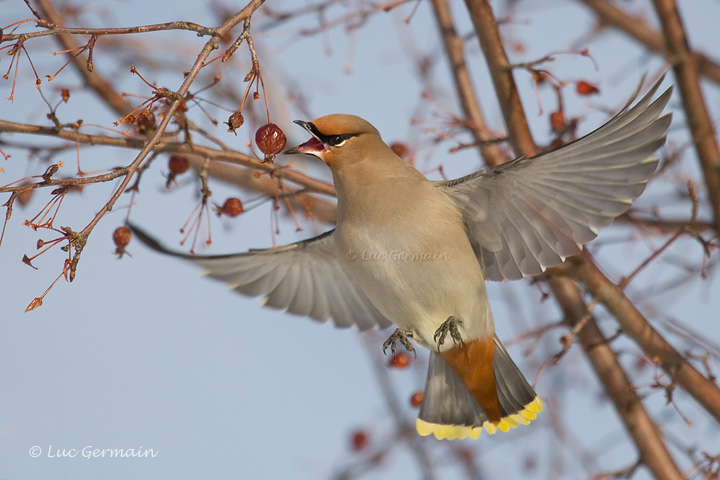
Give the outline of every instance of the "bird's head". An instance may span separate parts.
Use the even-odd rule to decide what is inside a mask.
[[[317,119],[311,122],[297,120],[294,122],[306,129],[313,136],[310,140],[286,151],[285,154],[295,154],[302,153],[316,156],[333,168],[338,168],[345,164],[357,162],[361,160],[375,149],[385,145],[381,140],[379,132],[368,122],[354,115],[342,114],[332,114]]]

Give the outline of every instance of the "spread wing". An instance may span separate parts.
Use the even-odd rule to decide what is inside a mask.
[[[204,268],[206,275],[229,284],[231,289],[248,296],[264,296],[263,305],[322,321],[331,320],[335,326],[345,328],[354,326],[361,331],[375,327],[385,328],[391,324],[371,303],[351,277],[342,269],[335,256],[333,230],[319,236],[300,242],[268,249],[250,251],[246,253],[214,256],[189,255],[167,250],[157,241],[136,226],[131,226],[134,235],[149,247],[157,251],[185,259]]]
[[[661,115],[672,93],[670,88],[653,102],[652,98],[659,86],[659,82],[633,107],[627,106],[607,123],[593,132],[556,150],[531,158],[521,158],[505,164],[483,170],[456,180],[438,183],[438,187],[454,199],[462,211],[471,241],[487,278],[495,281],[516,279],[539,274],[549,267],[562,263],[566,257],[578,253],[582,244],[596,238],[599,228],[609,225],[615,217],[628,210],[633,200],[641,194],[658,164],[654,152],[664,144],[666,132],[671,122],[671,114]]]

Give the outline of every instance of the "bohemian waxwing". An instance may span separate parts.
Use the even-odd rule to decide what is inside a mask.
[[[661,114],[671,95],[670,89],[651,102],[660,82],[635,107],[628,106],[603,126],[577,141],[533,158],[522,158],[451,181],[430,181],[391,151],[371,124],[356,116],[341,114],[325,116],[311,122],[296,121],[311,134],[311,139],[285,153],[304,153],[322,159],[331,169],[337,194],[337,227],[317,237],[285,246],[239,254],[207,257],[171,253],[141,231],[135,231],[145,243],[157,250],[181,256],[207,269],[208,274],[246,295],[262,295],[266,305],[344,327],[354,326],[361,330],[395,324],[398,328],[383,346],[394,351],[398,342],[412,351],[411,339],[431,350],[427,380],[416,429],[422,435],[434,434],[438,438],[476,438],[484,428],[491,433],[529,423],[542,408],[541,402],[496,335],[484,281],[515,280],[539,274],[580,251],[582,244],[595,238],[599,229],[630,208],[631,202],[642,193],[659,160],[651,155],[663,144],[672,116]]]

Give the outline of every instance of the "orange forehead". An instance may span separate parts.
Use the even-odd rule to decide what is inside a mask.
[[[327,136],[345,134],[351,134],[355,135],[365,133],[379,135],[378,131],[368,122],[357,116],[345,114],[333,114],[318,118],[312,122],[317,128],[320,133]]]

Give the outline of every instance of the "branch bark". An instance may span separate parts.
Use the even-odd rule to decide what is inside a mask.
[[[720,231],[720,152],[713,127],[700,86],[696,62],[688,43],[683,24],[674,0],[652,0],[661,23],[664,34],[666,50],[666,56],[673,68],[686,115],[688,125],[703,172],[710,202],[713,210],[716,230]]]
[[[632,17],[609,1],[605,0],[578,0],[594,11],[602,23],[619,29],[654,52],[666,55],[664,36],[637,19]],[[716,83],[720,85],[720,64],[701,52],[691,52],[700,72],[706,77]]]
[[[512,69],[500,37],[498,26],[491,7],[487,0],[465,0],[472,21],[492,77],[496,93],[505,121],[509,139],[517,156],[523,155],[530,156],[537,154],[538,150],[532,137],[514,79]]]
[[[665,480],[678,480],[682,475],[662,440],[662,434],[647,412],[638,396],[632,389],[632,384],[628,378],[615,353],[610,347],[598,326],[595,319],[591,317],[587,324],[577,333],[577,338],[593,368],[637,448],[640,456],[640,461],[652,471],[655,478]],[[583,316],[588,314],[587,310],[578,287],[572,281],[562,281],[558,278],[551,278],[548,282],[551,286],[564,313],[565,322],[573,328]]]
[[[447,0],[432,0],[435,16],[449,61],[452,75],[462,108],[466,116],[466,123],[477,144],[481,155],[487,164],[492,166],[502,163],[503,159],[499,148],[490,134],[480,107],[466,63],[463,50],[464,41],[457,33],[454,26],[449,4]]]
[[[620,287],[611,282],[591,260],[579,256],[568,259],[564,267],[555,267],[559,269],[567,268],[572,276],[584,285],[594,298],[601,302],[617,320],[623,332],[632,338],[643,350],[646,354],[663,368],[677,384],[681,386],[701,404],[716,420],[720,423],[720,388],[690,365],[650,324],[626,296]]]
[[[72,130],[59,130],[53,127],[47,127],[0,120],[0,132],[4,131],[49,136],[89,145],[107,145],[125,148],[142,149],[148,140],[85,134],[78,133]],[[215,160],[222,161],[244,166],[254,170],[260,170],[271,172],[279,168],[276,164],[268,163],[263,163],[254,157],[230,150],[221,150],[199,145],[193,145],[185,143],[157,140],[152,149],[155,152],[160,152],[184,154],[195,154]],[[328,183],[320,181],[291,169],[284,169],[283,174],[284,178],[300,185],[311,191],[331,196],[335,195],[334,187]]]

